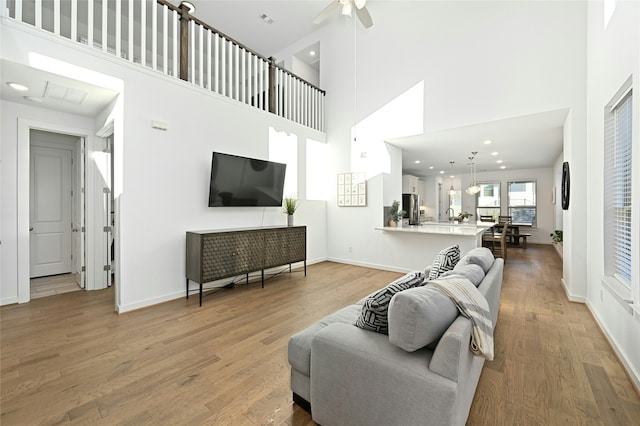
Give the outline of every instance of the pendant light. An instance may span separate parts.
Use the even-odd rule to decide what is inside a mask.
[[[475,152],[472,152],[472,156],[468,157],[470,161],[471,175],[471,183],[469,187],[467,188],[465,192],[470,195],[474,195],[478,193],[480,191],[480,187],[477,185],[476,174],[476,168],[474,160],[477,153],[477,151],[473,151]]]
[[[450,184],[449,194],[450,196],[454,196],[456,193],[457,192],[454,187],[453,182],[452,180],[454,176],[452,175],[450,175]],[[455,162],[456,161],[450,161],[450,166],[452,172],[453,170],[453,166]]]

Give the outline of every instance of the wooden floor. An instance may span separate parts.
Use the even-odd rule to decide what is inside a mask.
[[[67,273],[68,274],[63,274],[30,279],[30,298],[33,299],[71,292],[81,290],[81,289],[77,282],[77,278],[75,274]]]
[[[113,314],[113,289],[63,294],[1,308],[0,425],[68,424],[193,425],[313,425],[310,415],[291,402],[286,347],[289,336],[324,316],[395,279],[399,274],[327,262],[309,266],[307,278],[299,271],[268,280],[262,290],[259,284],[241,285],[218,291],[206,297],[201,308],[195,296],[120,315]],[[551,246],[529,245],[528,249],[511,249],[506,267],[499,320],[495,335],[495,361],[485,363],[469,418],[468,425],[637,425],[640,418],[640,399],[584,304],[568,303],[560,285],[561,261]]]

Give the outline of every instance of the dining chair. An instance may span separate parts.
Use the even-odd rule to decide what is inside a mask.
[[[500,214],[498,223],[503,223],[512,224],[512,216],[508,215],[501,215]]]
[[[482,239],[483,245],[491,250],[495,257],[502,257],[506,262],[507,256],[507,251],[506,236],[508,228],[507,226],[502,226],[499,233],[495,227],[491,227],[492,233],[484,233]]]

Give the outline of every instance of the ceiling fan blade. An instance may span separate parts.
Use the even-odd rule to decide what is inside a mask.
[[[319,15],[313,20],[313,24],[318,24],[325,20],[328,17],[336,10],[341,7],[341,4],[339,0],[334,0],[334,1],[321,11]]]
[[[357,9],[362,9],[366,4],[366,0],[354,0],[354,3]]]
[[[359,19],[365,28],[369,28],[373,25],[373,21],[366,7],[362,7],[361,9],[357,8],[356,9],[356,14]]]

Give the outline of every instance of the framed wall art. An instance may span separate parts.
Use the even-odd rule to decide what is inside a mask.
[[[367,205],[367,198],[365,172],[359,172],[357,173],[344,173],[338,174],[337,187],[337,203],[339,207],[363,207]]]

